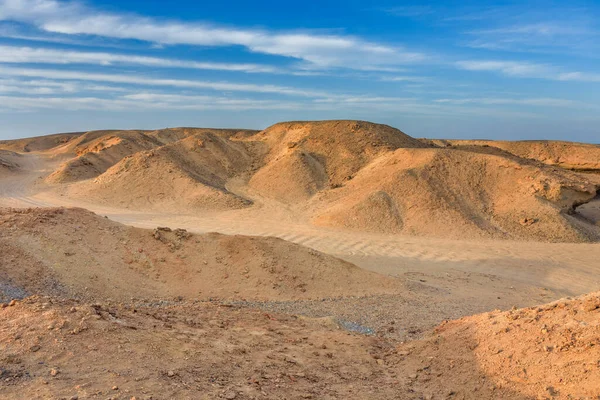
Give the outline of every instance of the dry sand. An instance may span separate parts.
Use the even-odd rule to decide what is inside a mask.
[[[37,191],[57,194],[89,204],[171,214],[219,211],[226,214],[245,208],[248,215],[276,215],[297,223],[367,232],[472,239],[488,238],[567,242],[597,241],[600,237],[596,221],[577,211],[577,207],[592,200],[600,187],[600,176],[575,172],[547,164],[547,158],[531,159],[531,152],[520,156],[489,145],[446,146],[442,143],[417,140],[391,127],[359,121],[283,122],[260,132],[249,131],[194,129],[147,131],[88,132],[52,149],[35,155],[53,168]],[[596,158],[595,147],[576,144],[569,162],[589,171]],[[12,144],[11,148],[27,146]]]
[[[536,307],[554,300],[594,292],[600,288],[600,208],[597,146],[559,142],[419,141],[391,127],[359,121],[285,122],[261,131],[178,128],[155,131],[101,131],[34,138],[0,144],[0,207],[50,207],[37,209],[3,209],[0,213],[0,294],[5,301],[37,294],[0,311],[2,354],[0,396],[36,398],[291,398],[477,399],[594,398],[600,395],[598,356],[598,295]]]

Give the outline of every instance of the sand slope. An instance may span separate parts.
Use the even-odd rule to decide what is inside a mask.
[[[12,140],[0,140],[0,149],[10,150],[17,152],[32,152],[49,150],[65,144],[75,139],[84,133],[82,132],[75,132],[71,133],[64,133],[27,138]]]
[[[0,150],[0,176],[4,176],[18,171],[20,167],[19,162],[20,155],[14,152],[5,150]]]
[[[528,238],[577,241],[598,239],[598,233],[585,222],[572,215],[575,207],[593,199],[596,193],[596,185],[575,173],[533,165],[516,158],[446,149],[400,149],[379,159],[363,169],[343,187],[325,194],[319,198],[319,205],[328,204],[315,218],[317,225],[342,226],[359,230],[396,232],[425,235],[444,235],[456,237],[483,237]]]
[[[252,161],[244,144],[227,140],[212,133],[203,133],[145,152],[140,152],[125,158],[94,180],[86,182],[73,188],[72,194],[81,197],[93,196],[101,201],[132,208],[141,207],[148,209],[162,209],[175,207],[179,210],[194,209],[232,209],[246,207],[252,203],[248,200],[227,191],[226,183],[231,178],[250,168]]]
[[[217,234],[193,235],[183,231],[165,229],[152,231],[124,226],[82,209],[0,209],[0,280],[29,293],[42,293],[93,299],[161,298],[179,296],[187,298],[270,299],[303,299],[397,292],[401,287],[397,280],[362,270],[352,264],[280,239],[263,237],[229,236]]]
[[[431,398],[442,398],[452,391],[457,397],[476,398],[513,398],[517,399],[560,398],[596,398],[600,393],[600,297],[600,292],[570,300],[566,299],[538,307],[478,315],[442,324],[431,337],[425,340],[400,346],[399,351],[404,356],[397,367],[414,371],[407,381],[416,392],[423,393]]]
[[[536,160],[546,164],[558,166],[562,168],[583,171],[600,171],[600,145],[595,144],[579,143],[560,141],[514,141],[468,140],[424,140],[425,143],[441,146],[445,146],[468,147],[472,146],[499,149],[522,158]]]
[[[95,131],[86,133],[45,153],[48,157],[73,155],[45,180],[51,188],[68,198],[86,202],[86,208],[96,204],[133,210],[195,214],[205,212],[229,213],[227,218],[240,217],[242,208],[249,214],[274,215],[298,223],[345,230],[458,238],[492,238],[579,242],[599,240],[600,234],[595,208],[591,206],[578,207],[596,198],[600,184],[600,175],[580,171],[594,171],[598,146],[557,142],[500,142],[417,140],[392,127],[361,121],[281,122],[261,131],[176,128],[153,131]]]

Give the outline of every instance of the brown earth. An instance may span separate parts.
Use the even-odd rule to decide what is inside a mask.
[[[74,132],[72,133],[63,133],[13,140],[0,140],[0,149],[10,150],[17,152],[36,152],[50,150],[65,144],[75,139],[83,134],[83,132]]]
[[[6,176],[13,173],[17,172],[20,168],[19,161],[20,155],[14,152],[5,150],[0,150],[0,176]]]
[[[363,169],[341,188],[324,193],[317,199],[320,210],[314,223],[330,226],[345,226],[356,230],[383,231],[394,233],[456,237],[531,238],[550,241],[576,241],[599,240],[600,232],[587,221],[575,215],[575,207],[592,200],[596,194],[596,184],[580,175],[564,170],[528,163],[518,158],[445,149],[400,149],[380,157]]]
[[[82,398],[142,399],[191,398],[260,399],[327,399],[344,398],[367,399],[551,399],[595,399],[600,393],[600,295],[596,293],[573,300],[563,300],[540,307],[484,314],[444,323],[423,339],[406,343],[396,343],[378,336],[370,337],[338,330],[329,320],[297,317],[213,304],[184,302],[171,305],[134,306],[101,302],[90,304],[39,297],[32,297],[0,308],[1,394],[7,398]]]
[[[596,144],[579,143],[560,141],[543,141],[539,140],[523,141],[503,141],[481,140],[443,140],[435,139],[433,140],[423,139],[423,143],[446,147],[458,147],[462,148],[477,147],[496,149],[515,155],[522,158],[536,160],[546,164],[558,166],[562,168],[580,171],[600,171],[600,145]]]
[[[98,131],[0,143],[0,196],[0,204],[23,206],[71,205],[91,207],[98,215],[80,208],[0,209],[0,390],[0,398],[113,399],[223,398],[228,399],[461,399],[589,399],[600,397],[600,293],[532,307],[555,299],[600,290],[599,243],[547,243],[596,241],[600,227],[600,175],[594,172],[594,146],[547,143],[526,151],[475,143],[460,145],[416,140],[391,127],[358,121],[286,122],[261,131],[177,128],[154,131]],[[552,151],[574,152],[567,158],[551,159]],[[213,230],[234,234],[203,233]]]
[[[230,236],[214,233],[195,235],[185,231],[167,228],[148,230],[124,226],[82,209],[51,208],[47,209],[0,209],[0,278],[14,289],[28,293],[49,294],[95,300],[110,299],[125,301],[133,297],[141,299],[155,299],[179,297],[195,299],[267,300],[315,299],[346,296],[362,296],[399,292],[402,288],[400,281],[360,269],[352,264],[310,249],[275,238],[263,237]]]
[[[359,121],[281,122],[261,132],[256,131],[179,128],[155,131],[106,131],[88,132],[48,152],[44,156],[73,155],[46,178],[49,188],[67,198],[127,209],[178,213],[225,212],[247,208],[249,212],[285,216],[299,223],[360,231],[445,237],[521,239],[551,241],[594,241],[600,239],[600,231],[594,219],[576,211],[577,207],[594,199],[600,185],[600,176],[572,172],[564,168],[594,169],[597,146],[573,144],[573,151],[565,151],[567,143],[543,142],[498,142],[498,147],[473,141],[458,145],[451,141],[420,141],[388,126]],[[551,154],[571,154],[559,160]]]

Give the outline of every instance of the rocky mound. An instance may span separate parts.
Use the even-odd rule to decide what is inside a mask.
[[[593,199],[596,194],[597,185],[575,173],[527,162],[516,157],[446,149],[400,149],[381,157],[364,168],[342,187],[322,194],[314,200],[317,211],[314,220],[318,225],[338,226],[367,231],[455,237],[473,237],[520,238],[555,241],[582,241],[599,239],[600,231],[575,213],[576,207]]]
[[[126,227],[82,209],[0,209],[0,281],[8,292],[39,293],[75,297],[93,300],[109,298],[127,300],[133,297],[149,299],[182,296],[190,299],[215,297],[229,299],[302,299],[362,295],[395,292],[401,288],[396,280],[362,270],[352,264],[277,238],[233,236],[215,234],[193,235],[181,230],[160,228],[155,231]]]
[[[95,179],[73,188],[72,195],[86,197],[93,196],[100,201],[128,208],[162,209],[193,210],[204,209],[217,210],[243,208],[251,204],[249,200],[230,192],[226,186],[228,180],[243,173],[251,167],[253,162],[247,146],[240,142],[234,142],[208,132],[190,137],[149,151],[139,152],[125,158]]]
[[[442,146],[447,146],[465,147],[472,146],[492,148],[501,150],[525,159],[530,159],[539,161],[545,164],[558,166],[562,168],[579,171],[600,171],[600,145],[559,141],[514,141],[468,140],[425,140],[426,143]]]
[[[425,339],[403,343],[394,343],[377,336],[369,337],[340,330],[327,319],[316,320],[218,304],[181,302],[128,305],[106,302],[84,303],[36,296],[0,306],[0,378],[0,396],[8,398],[84,398],[96,396],[116,398],[218,398],[235,399],[258,398],[446,399],[534,399],[539,398],[576,399],[595,398],[600,394],[600,293],[572,300],[564,300],[538,307],[478,315],[442,324]]]
[[[250,186],[260,189],[275,187],[286,188],[305,195],[298,198],[300,202],[321,187],[338,187],[355,174],[362,168],[382,154],[400,148],[423,148],[427,145],[390,126],[361,121],[316,121],[312,122],[290,122],[275,124],[251,138],[265,143],[269,150],[264,160],[264,171],[259,171],[250,182]],[[306,181],[314,177],[315,183],[310,184]],[[275,197],[281,197],[280,191],[275,191]],[[281,171],[279,177],[276,171]]]
[[[213,304],[139,305],[131,307],[103,302],[88,304],[34,297],[0,309],[0,379],[0,397],[4,398],[103,399],[315,399],[395,399],[404,391],[395,384],[394,371],[378,363],[374,355],[391,346],[379,339],[349,334],[325,322],[244,308],[224,307]]]
[[[159,141],[139,131],[120,131],[107,134],[103,132],[100,136],[92,140],[90,136],[96,136],[98,132],[90,132],[81,137],[73,148],[77,156],[62,164],[59,168],[45,179],[50,183],[67,183],[94,178],[103,173],[126,156],[142,151],[151,149],[163,145]]]
[[[476,398],[529,399],[550,398],[571,399],[596,398],[600,393],[600,292],[570,300],[561,300],[544,306],[478,315],[442,324],[430,338],[400,346],[399,353],[403,358],[396,366],[407,373],[402,379],[416,393],[420,393],[427,398],[445,398],[451,394],[457,398]]]
[[[100,175],[127,156],[140,152],[152,149],[179,141],[195,135],[210,134],[225,138],[242,138],[250,135],[254,131],[246,131],[223,129],[186,128],[169,128],[161,130],[149,131],[130,130],[122,131],[90,131],[69,142],[68,146],[61,147],[61,152],[74,153],[75,157],[70,159],[63,164],[46,179],[48,183],[67,183],[94,178]]]
[[[0,149],[10,150],[16,152],[24,153],[25,152],[30,152],[45,151],[54,148],[54,147],[64,145],[80,136],[84,132],[75,132],[73,133],[62,133],[58,134],[41,136],[29,138],[10,140],[0,140]]]

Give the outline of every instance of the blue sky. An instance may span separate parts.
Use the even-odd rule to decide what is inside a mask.
[[[518,139],[557,139],[600,143],[600,1],[407,2],[379,1],[228,2],[140,0],[119,1],[0,0],[0,139],[70,131],[116,128],[150,129],[180,126],[262,128],[281,120],[360,119],[389,124],[415,137]]]

